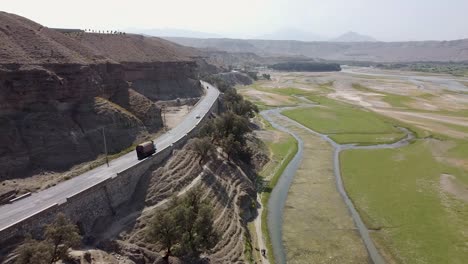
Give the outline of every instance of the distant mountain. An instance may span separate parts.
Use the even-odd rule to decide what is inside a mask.
[[[343,34],[335,38],[328,40],[331,42],[376,42],[377,40],[370,36],[360,34],[355,32],[350,31],[348,32]]]
[[[288,40],[309,41],[318,41],[325,40],[325,38],[324,37],[314,33],[303,31],[296,29],[290,28],[286,28],[288,29],[283,29],[270,33],[262,35],[255,37],[255,39],[274,40]]]
[[[264,56],[304,56],[310,58],[317,58],[329,60],[350,61],[396,62],[433,61],[468,61],[468,39],[448,41],[429,41],[407,42],[351,42],[347,43],[341,42],[307,42],[287,40],[269,40],[247,39],[221,39],[169,38],[169,40],[182,45],[200,48],[213,48],[221,51],[234,52],[249,52]]]
[[[199,38],[218,38],[223,37],[220,35],[211,33],[188,30],[169,28],[162,28],[146,29],[142,29],[132,28],[126,30],[127,32],[146,35],[160,37],[176,37]]]

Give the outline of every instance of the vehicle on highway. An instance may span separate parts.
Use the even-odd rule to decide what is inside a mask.
[[[148,141],[146,142],[145,142],[136,146],[136,149],[138,160],[141,160],[149,156],[150,156],[156,152],[156,147],[153,141]]]

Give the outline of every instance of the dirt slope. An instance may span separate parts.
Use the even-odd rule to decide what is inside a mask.
[[[122,207],[116,217],[110,221],[104,221],[102,226],[97,228],[100,230],[98,237],[101,241],[99,247],[112,254],[118,254],[124,258],[133,260],[137,259],[143,263],[150,263],[161,258],[163,251],[162,247],[146,242],[146,228],[152,217],[166,207],[170,198],[175,195],[182,195],[192,188],[200,186],[206,199],[212,206],[214,213],[215,228],[221,235],[221,239],[214,249],[204,254],[212,263],[244,263],[244,245],[246,237],[246,225],[256,213],[251,204],[255,202],[256,196],[253,180],[254,174],[250,167],[244,164],[241,166],[223,159],[220,154],[214,155],[205,163],[199,164],[199,159],[188,143],[182,150],[178,151],[168,160],[164,166],[151,171],[140,183],[131,204]]]
[[[25,18],[12,14],[4,12],[0,12],[0,52],[1,64],[48,64],[52,63],[75,64],[89,64],[109,61],[109,59],[99,55],[91,49],[87,48],[61,33],[43,26]]]

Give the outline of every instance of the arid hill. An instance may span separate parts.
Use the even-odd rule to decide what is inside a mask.
[[[109,59],[82,45],[61,33],[43,26],[25,18],[12,14],[4,12],[0,12],[0,64],[18,64],[22,65],[29,64],[51,64],[55,63],[66,64],[83,64],[81,65],[107,62]]]
[[[191,56],[197,56],[195,49],[185,47],[157,38],[148,38],[130,34],[122,35],[114,34],[62,33],[42,26],[25,18],[0,11],[0,135],[0,194],[15,188],[15,179],[68,170],[71,166],[94,159],[103,152],[102,128],[105,128],[109,152],[118,153],[159,130],[162,125],[160,110],[156,105],[156,101],[201,96],[202,88],[197,80],[198,72],[196,61]]]
[[[353,43],[337,42],[310,42],[283,40],[252,40],[230,39],[206,39],[184,38],[165,38],[180,44],[197,48],[214,48],[222,51],[235,52],[251,52],[263,56],[306,56],[310,58],[317,58],[329,60],[358,61],[391,62],[437,61],[468,61],[468,39],[448,41],[426,41],[404,42],[357,42]]]
[[[199,51],[193,48],[182,46],[177,44],[160,38],[152,37],[146,37],[141,35],[129,34],[122,35],[116,34],[74,33],[70,33],[69,36],[77,40],[78,43],[92,50],[97,54],[110,58],[115,61],[120,62],[171,62],[190,61],[194,57],[199,55]]]

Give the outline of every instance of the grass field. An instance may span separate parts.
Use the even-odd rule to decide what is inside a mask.
[[[468,208],[467,204],[442,191],[439,185],[441,174],[446,173],[453,174],[459,178],[468,178],[466,172],[439,162],[433,157],[432,151],[425,141],[420,141],[399,149],[375,150],[349,150],[342,153],[341,158],[342,173],[346,189],[368,227],[379,231],[372,234],[378,243],[391,253],[396,263],[447,263],[458,264],[465,263],[468,258]]]
[[[305,108],[283,111],[284,115],[318,132],[329,135],[336,143],[354,143],[364,145],[383,143],[389,143],[397,141],[405,136],[403,133],[386,120],[381,118],[375,113],[341,103],[334,103],[333,107],[328,105],[324,107]]]

